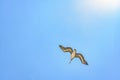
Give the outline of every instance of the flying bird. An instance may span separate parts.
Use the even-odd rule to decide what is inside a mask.
[[[75,53],[77,52],[75,48],[74,50],[70,47],[64,47],[61,45],[58,46],[62,49],[63,52],[69,52],[71,54],[70,58],[70,62],[69,63],[71,63],[71,61],[75,58],[79,58],[82,63],[86,65],[88,65],[87,61],[86,61],[81,53]]]

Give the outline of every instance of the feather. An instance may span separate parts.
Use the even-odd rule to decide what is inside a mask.
[[[76,53],[75,57],[79,58],[83,64],[84,64],[88,65],[87,61],[86,61],[81,53]]]
[[[70,52],[71,55],[73,51],[71,47],[64,47],[61,45],[58,46],[64,51],[62,52]]]
[[[76,53],[76,49],[73,50],[71,47],[64,47],[61,45],[58,46],[62,49],[63,52],[70,52],[71,55],[70,59],[71,58],[70,62],[69,63],[71,63],[71,61],[75,58],[79,58],[82,63],[86,65],[88,65],[87,61],[86,61],[81,53]]]

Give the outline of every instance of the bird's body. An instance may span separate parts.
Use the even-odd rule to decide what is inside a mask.
[[[62,52],[69,52],[71,55],[70,59],[71,58],[69,63],[71,63],[71,61],[75,58],[79,58],[82,63],[88,65],[88,64],[81,53],[76,53],[76,49],[72,50],[72,48],[70,47],[64,47],[61,45],[58,46],[64,51]]]

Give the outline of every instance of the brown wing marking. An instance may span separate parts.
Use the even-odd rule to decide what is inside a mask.
[[[78,53],[76,53],[75,57],[79,58],[83,64],[89,65],[88,64],[86,60],[85,60],[82,54]]]
[[[64,47],[61,45],[58,46],[65,52],[70,52],[71,55],[73,51],[71,47]]]

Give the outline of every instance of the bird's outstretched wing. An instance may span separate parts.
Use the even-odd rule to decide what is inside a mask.
[[[87,61],[86,61],[81,53],[76,53],[75,57],[79,58],[83,64],[88,65]]]
[[[73,51],[71,47],[64,47],[61,45],[58,46],[65,52],[70,52],[71,55]]]

